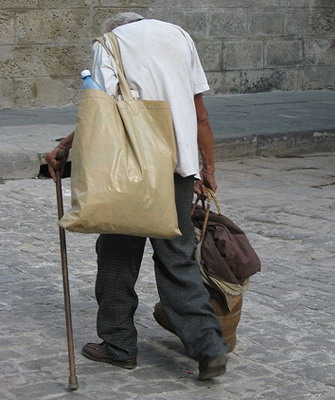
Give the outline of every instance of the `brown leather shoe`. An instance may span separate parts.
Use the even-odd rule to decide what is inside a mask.
[[[112,358],[108,351],[108,347],[107,343],[103,342],[99,344],[95,343],[88,343],[83,346],[81,354],[92,360],[96,361],[109,363],[120,368],[131,369],[135,368],[137,365],[137,358],[135,357],[131,359],[127,360],[116,360]]]
[[[210,379],[217,376],[222,375],[226,372],[226,366],[227,360],[225,355],[222,355],[212,360],[206,362],[204,361],[199,363],[199,380],[205,380]]]

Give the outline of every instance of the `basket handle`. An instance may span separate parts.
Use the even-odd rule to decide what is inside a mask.
[[[193,215],[195,211],[195,209],[200,200],[201,200],[202,204],[202,208],[205,209],[205,216],[201,234],[201,239],[203,239],[205,235],[208,223],[210,210],[211,206],[211,202],[213,199],[216,207],[216,209],[218,214],[222,214],[219,202],[215,192],[208,188],[206,188],[206,192],[207,196],[205,200],[198,195],[196,200],[192,207],[191,215]]]

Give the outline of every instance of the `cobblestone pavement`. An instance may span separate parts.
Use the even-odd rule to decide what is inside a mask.
[[[158,326],[152,316],[153,307],[158,298],[155,287],[151,257],[152,249],[147,247],[138,285],[140,304],[135,318],[139,334],[139,365],[135,370],[127,371],[88,360],[78,354],[85,341],[97,341],[95,330],[96,303],[94,297],[95,266],[94,235],[67,234],[77,370],[80,387],[76,392],[67,392],[68,369],[64,321],[63,300],[54,185],[50,180],[28,180],[8,181],[0,185],[1,216],[0,231],[1,236],[0,315],[1,319],[0,364],[1,375],[0,400],[106,400],[187,400],[247,400],[252,399],[291,400],[314,399],[335,400],[335,357],[334,316],[335,290],[334,282],[335,250],[334,218],[335,204],[335,154],[329,153],[289,159],[247,159],[218,163],[219,195],[224,212],[243,228],[262,259],[263,271],[252,278],[250,289],[245,295],[241,321],[238,330],[238,344],[234,352],[230,354],[227,374],[208,382],[197,381],[197,363],[187,356],[179,340]],[[69,179],[63,179],[65,202],[70,203]]]

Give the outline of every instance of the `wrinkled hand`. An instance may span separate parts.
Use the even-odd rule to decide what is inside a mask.
[[[63,169],[66,162],[68,158],[69,152],[69,150],[64,148],[60,146],[58,146],[55,148],[50,152],[45,155],[45,160],[47,161],[48,165],[48,170],[50,175],[54,181],[55,183],[56,181],[56,170],[60,170],[60,174],[62,175]]]
[[[206,190],[206,188],[208,188],[215,192],[217,188],[217,184],[215,179],[214,172],[210,172],[203,169],[200,174],[201,178],[201,180],[195,182],[194,191],[199,197],[203,199],[207,197]]]

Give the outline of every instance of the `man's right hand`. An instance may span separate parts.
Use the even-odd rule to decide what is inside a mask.
[[[45,159],[48,164],[48,170],[52,178],[56,183],[56,173],[55,171],[60,169],[62,174],[63,169],[69,155],[69,150],[71,149],[74,136],[75,132],[72,132],[71,134],[64,138],[62,140],[57,147],[56,147],[50,152],[46,154]]]
[[[50,152],[45,155],[45,160],[47,161],[48,165],[48,170],[50,175],[52,179],[56,182],[56,170],[61,170],[61,174],[62,174],[64,166],[68,158],[69,152],[69,150],[62,148],[58,146],[55,148]]]

